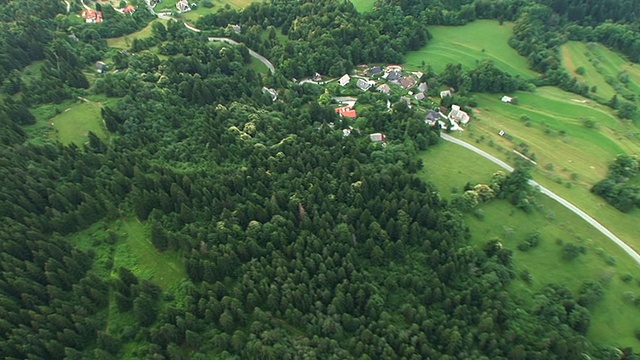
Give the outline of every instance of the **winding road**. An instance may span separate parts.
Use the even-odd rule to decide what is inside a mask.
[[[620,247],[640,265],[640,255],[626,243],[589,215],[565,199],[535,181],[531,180],[528,182],[533,186],[539,189],[541,193],[548,196],[562,205],[583,219]],[[459,145],[480,155],[510,172],[511,172],[515,169],[503,161],[488,153],[476,147],[471,144],[444,133],[441,133],[441,138],[446,141]]]
[[[273,64],[266,58],[260,54],[248,48],[247,48],[250,55],[258,60],[264,64],[269,70],[271,74],[275,74],[275,68]],[[240,44],[240,43],[230,38],[224,37],[208,37],[209,42],[224,42],[232,45],[236,45]],[[161,13],[159,14],[155,12],[154,8],[147,3],[147,7],[150,12],[154,15],[163,20],[169,21],[170,20],[177,20],[171,16]],[[193,26],[186,23],[183,23],[186,28],[192,31],[200,33],[201,30]]]

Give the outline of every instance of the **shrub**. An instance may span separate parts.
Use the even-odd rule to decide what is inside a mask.
[[[563,258],[566,260],[570,261],[578,257],[583,252],[580,246],[575,245],[571,243],[568,243],[563,246],[562,254],[563,252]]]
[[[475,217],[479,220],[484,220],[485,216],[484,211],[482,209],[478,208],[473,213]]]
[[[530,248],[531,247],[529,243],[525,241],[525,242],[520,243],[517,247],[519,251],[527,252]]]
[[[529,284],[533,282],[533,277],[529,271],[525,269],[520,273],[520,277],[524,282]]]
[[[626,283],[628,283],[632,281],[633,280],[633,276],[631,274],[627,273],[627,274],[621,276],[621,280]]]
[[[205,0],[202,2],[202,6],[206,8],[210,8],[214,7],[214,5],[211,1],[207,0]]]

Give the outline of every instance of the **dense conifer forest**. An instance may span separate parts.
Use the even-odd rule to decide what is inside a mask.
[[[621,1],[597,11],[580,1],[434,1],[380,1],[375,11],[359,15],[349,2],[280,0],[248,6],[244,11],[226,10],[202,18],[198,23],[207,34],[193,33],[177,22],[155,25],[151,43],[133,43],[131,53],[109,49],[104,38],[130,33],[145,26],[152,17],[142,9],[112,26],[69,25],[62,1],[0,0],[0,78],[2,82],[0,169],[0,357],[7,359],[212,359],[636,359],[633,350],[592,345],[585,337],[590,325],[589,308],[601,298],[601,288],[586,283],[578,294],[553,283],[534,296],[532,308],[513,301],[506,290],[514,276],[511,251],[492,238],[481,248],[468,246],[469,232],[458,209],[415,175],[422,165],[415,154],[439,143],[439,129],[427,127],[418,113],[399,100],[389,111],[382,101],[369,103],[362,128],[345,137],[334,109],[317,101],[323,94],[319,86],[293,84],[288,79],[320,72],[339,76],[361,62],[399,62],[404,53],[429,41],[428,24],[460,24],[480,17],[517,21],[513,44],[544,75],[539,82],[564,82],[553,48],[563,36],[593,37],[640,60],[635,1]],[[108,226],[123,219],[143,222],[150,230],[150,241],[158,251],[179,254],[188,275],[178,288],[167,289],[135,275],[132,270],[99,260],[102,249],[123,240],[113,231],[96,240],[97,249],[80,249],[69,236],[98,223]],[[119,98],[115,105],[102,107],[102,119],[111,136],[107,142],[91,132],[85,145],[30,141],[23,127],[36,121],[30,110],[35,105],[61,101],[90,93]],[[236,39],[274,60],[279,72],[264,77],[246,65],[251,61],[246,46],[213,46],[205,38],[237,22],[248,29]],[[442,76],[468,76],[469,91],[499,91],[524,86],[486,63],[465,75],[452,68]],[[520,170],[491,184],[497,195],[517,205],[530,193],[527,170]],[[91,84],[82,70],[109,55],[119,71],[106,73]],[[44,63],[36,80],[23,83],[20,72],[35,60]],[[281,46],[272,36],[260,37],[271,25],[293,40]],[[276,102],[260,91],[264,85],[276,87],[281,95]],[[387,146],[369,141],[371,132],[386,132]],[[121,326],[108,323],[118,313],[130,320]],[[156,45],[163,57],[144,50]],[[501,79],[490,85],[481,74]],[[625,46],[631,37],[638,48]]]

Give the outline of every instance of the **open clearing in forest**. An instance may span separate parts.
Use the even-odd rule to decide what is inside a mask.
[[[375,4],[375,0],[349,0],[351,1],[358,12],[362,13],[373,10]]]
[[[129,218],[122,222],[119,228],[119,232],[124,241],[118,247],[115,254],[114,263],[115,270],[121,266],[129,268],[139,277],[151,280],[165,290],[177,287],[183,279],[186,279],[186,272],[179,253],[175,251],[170,251],[160,252],[150,243],[150,233],[148,227],[134,218]]]
[[[405,57],[405,65],[412,68],[423,69],[422,63],[432,66],[437,73],[443,72],[447,63],[460,63],[467,69],[474,68],[479,61],[486,59],[492,60],[497,67],[515,76],[519,76],[523,78],[532,78],[539,75],[528,68],[527,60],[509,46],[508,39],[512,34],[513,24],[504,22],[501,26],[497,20],[478,20],[463,26],[432,26],[428,28],[433,37],[425,46],[418,50],[409,52]]]
[[[55,131],[51,133],[51,137],[67,145],[73,143],[81,147],[88,140],[88,134],[90,130],[102,139],[106,139],[108,136],[101,117],[100,110],[100,104],[91,101],[75,104],[65,109],[57,115],[45,121],[47,125]],[[42,121],[38,125],[43,126]]]
[[[608,100],[615,94],[615,90],[606,80],[605,74],[600,73],[592,61],[594,57],[585,43],[572,41],[564,44],[561,48],[562,61],[563,65],[569,73],[580,81],[586,84],[591,88],[595,86],[597,90],[593,94],[603,99]],[[585,69],[582,75],[575,71],[579,68]]]
[[[533,304],[531,295],[549,283],[559,283],[568,286],[575,294],[583,280],[591,279],[605,283],[605,297],[592,309],[592,320],[588,338],[599,344],[614,344],[620,346],[630,346],[638,343],[633,332],[640,329],[635,321],[640,315],[640,309],[624,299],[627,292],[640,296],[640,267],[616,245],[570,211],[546,196],[537,195],[537,201],[544,208],[529,215],[500,199],[477,207],[484,215],[483,220],[471,214],[464,215],[471,232],[471,244],[481,247],[494,238],[499,238],[505,247],[513,250],[514,267],[518,276],[526,269],[532,276],[533,281],[529,284],[519,278],[513,280],[509,291],[529,306]],[[419,176],[435,184],[445,197],[450,197],[452,187],[456,187],[460,193],[467,182],[488,183],[497,166],[482,157],[454,144],[442,143],[421,154],[425,165]],[[536,230],[540,232],[541,240],[538,246],[525,252],[518,250],[517,246]],[[562,257],[563,244],[571,244],[585,247],[585,253],[570,261]],[[620,278],[628,273],[634,278],[626,283]],[[606,260],[615,258],[615,265],[608,264]]]
[[[94,251],[96,255],[94,269],[97,273],[110,272],[116,272],[118,268],[125,267],[134,272],[139,278],[151,280],[165,290],[174,289],[186,278],[186,272],[180,254],[176,251],[168,251],[160,252],[150,243],[150,234],[147,224],[143,223],[131,216],[111,223],[98,222],[87,229],[74,234],[69,238],[72,243],[85,251]],[[118,235],[114,244],[109,243],[108,238],[109,231]]]

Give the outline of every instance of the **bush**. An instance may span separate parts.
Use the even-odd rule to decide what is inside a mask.
[[[582,247],[570,243],[563,245],[563,251],[562,249],[563,257],[564,259],[569,261],[573,260],[578,257],[581,253],[583,253]]]
[[[621,276],[621,280],[626,283],[628,283],[632,281],[633,280],[633,276],[630,274],[626,274]]]
[[[529,271],[528,270],[524,270],[520,273],[520,277],[525,283],[529,284],[533,282],[533,277]]]
[[[210,8],[214,7],[214,5],[211,1],[207,0],[205,0],[202,2],[202,6],[206,8]]]

